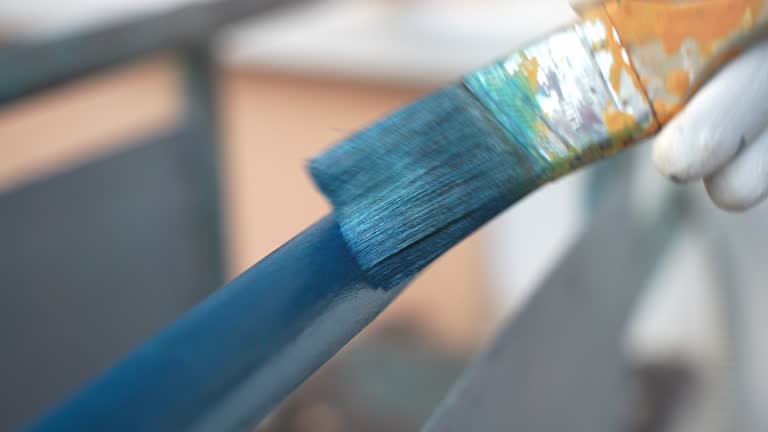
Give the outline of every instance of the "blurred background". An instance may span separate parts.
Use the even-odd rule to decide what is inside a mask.
[[[332,0],[288,7],[250,19],[235,9],[214,25],[194,13],[173,15],[178,9],[201,10],[218,2],[186,0],[4,0],[0,5],[0,94],[0,350],[0,429],[6,430],[31,419],[217,288],[331,210],[305,173],[306,162],[321,150],[386,113],[575,18],[565,0]],[[589,194],[596,173],[587,170],[555,184],[523,202],[453,250],[424,273],[368,328],[258,426],[260,431],[419,431],[464,369],[553,270],[590,221]],[[653,172],[643,147],[634,156],[632,202],[638,214],[653,213],[664,195],[683,194],[689,204],[692,222],[678,232],[638,304],[623,343],[631,363],[629,431],[681,431],[762,430],[767,425],[756,407],[768,385],[761,304],[768,307],[762,269],[765,205],[746,216],[722,216],[703,199],[700,188],[669,186]],[[159,17],[149,32],[127,33],[121,24],[144,17]],[[170,35],[161,50],[142,44],[166,30]],[[748,281],[723,293],[723,277]]]

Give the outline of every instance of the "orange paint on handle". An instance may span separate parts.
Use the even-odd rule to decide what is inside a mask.
[[[653,101],[653,109],[657,119],[660,123],[664,124],[670,120],[681,110],[683,106],[679,104],[672,105],[668,104],[662,100],[658,99],[658,100]]]
[[[607,2],[606,10],[625,45],[658,38],[668,55],[678,52],[686,39],[690,39],[698,43],[701,50],[705,53],[711,53],[718,42],[742,28],[749,28],[762,11],[764,0],[697,0],[684,2],[653,0],[624,0]]]
[[[609,73],[609,78],[610,84],[614,91],[619,93],[621,89],[621,84],[622,72],[626,72],[633,84],[640,92],[645,97],[644,87],[636,73],[627,54],[624,49],[618,36],[613,30],[613,26],[610,18],[602,7],[587,12],[584,16],[584,20],[596,20],[600,21],[604,24],[606,31],[605,39],[607,47],[611,54],[613,61]]]
[[[689,73],[685,70],[680,70],[674,71],[669,73],[666,78],[666,87],[669,92],[676,95],[682,99],[687,93],[690,87],[690,80]]]
[[[664,124],[682,109],[687,99],[705,80],[713,72],[736,52],[751,32],[768,28],[768,0],[607,0],[604,6],[590,13],[588,17],[602,17],[613,26],[618,36],[608,34],[607,39],[613,62],[609,78],[611,86],[618,91],[622,73],[626,69],[637,85],[647,93],[650,78],[661,79],[664,84],[663,88],[654,87],[650,96],[657,120]],[[638,70],[644,71],[641,80],[636,79]],[[635,69],[631,62],[639,62],[640,69]]]
[[[613,62],[610,71],[610,81],[611,85],[616,92],[620,92],[621,79],[622,71],[626,70],[630,72],[631,75],[634,75],[634,70],[628,60],[623,47],[611,28],[607,29],[608,34],[606,39],[613,59]]]
[[[636,127],[637,123],[635,118],[630,114],[624,112],[608,109],[603,114],[603,120],[611,136],[620,136],[621,131],[633,131]]]
[[[520,66],[520,71],[526,78],[530,85],[533,93],[537,90],[539,86],[538,81],[538,77],[539,65],[537,57],[531,57],[524,60]]]

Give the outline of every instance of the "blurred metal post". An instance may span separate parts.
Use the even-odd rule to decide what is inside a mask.
[[[201,207],[204,216],[199,228],[206,243],[201,246],[209,251],[209,261],[216,270],[215,280],[225,281],[225,264],[226,260],[222,216],[223,208],[220,196],[219,156],[218,100],[217,87],[217,70],[211,42],[188,47],[180,53],[180,63],[185,102],[181,128],[182,137],[179,144],[189,148],[183,155],[190,157],[187,165],[193,167],[190,182],[195,184],[202,200]]]

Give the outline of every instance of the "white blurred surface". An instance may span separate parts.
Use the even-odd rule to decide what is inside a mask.
[[[487,238],[489,244],[488,269],[499,315],[503,317],[513,312],[524,303],[548,274],[555,269],[558,262],[564,255],[586,225],[587,219],[585,208],[586,186],[588,175],[584,170],[560,180],[527,197],[521,202],[503,214],[489,225]]]
[[[641,298],[629,329],[627,351],[633,360],[647,364],[683,364],[688,366],[695,380],[694,388],[679,414],[673,420],[670,432],[716,432],[729,430],[731,390],[729,368],[727,322],[717,275],[717,269],[708,250],[710,245],[689,227],[676,236],[672,245],[648,285],[648,289]]]
[[[565,0],[460,2],[456,1],[405,1],[399,2],[339,0],[324,5],[305,9],[263,25],[245,25],[232,32],[226,45],[227,58],[236,64],[270,65],[282,68],[353,78],[418,83],[440,83],[456,79],[466,72],[486,64],[528,41],[544,34],[576,18]]]
[[[210,0],[69,0],[65,1],[57,0],[3,0],[0,4],[0,23],[8,26],[21,37],[28,38],[52,37],[90,28],[114,21],[124,19],[142,14],[162,11],[185,4]]]
[[[491,0],[477,1],[425,0],[395,1],[373,0],[330,0],[287,11],[265,20],[240,23],[223,38],[222,45],[225,60],[243,66],[266,66],[294,72],[383,81],[433,84],[452,80],[473,69],[487,63],[520,45],[574,19],[566,0]],[[112,21],[164,10],[186,4],[213,0],[44,0],[5,0],[0,3],[0,24],[7,26],[20,38],[50,37],[86,29]]]

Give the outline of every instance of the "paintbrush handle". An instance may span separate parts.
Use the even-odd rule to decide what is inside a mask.
[[[602,20],[616,30],[613,36],[607,40],[615,45],[613,60],[615,67],[625,69],[643,89],[653,108],[656,118],[661,125],[666,124],[685,104],[713,73],[759,38],[768,34],[768,0],[651,1],[645,0],[610,0],[600,9],[585,15],[586,20]],[[612,84],[619,87],[619,76],[615,74]]]
[[[163,431],[186,430],[239,430],[259,420],[375,317],[396,294],[397,290],[380,290],[369,285],[342,238],[336,221],[330,216],[317,223],[230,282],[167,328],[30,427],[29,431]]]

